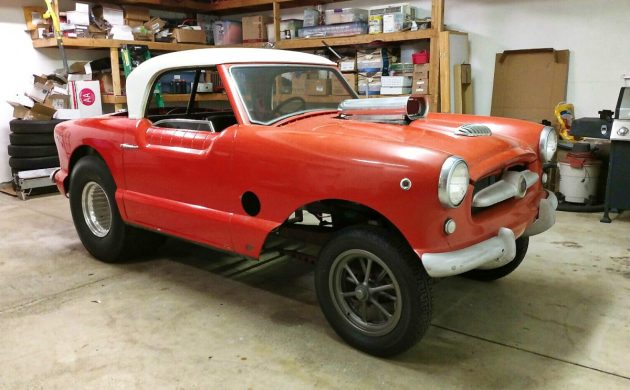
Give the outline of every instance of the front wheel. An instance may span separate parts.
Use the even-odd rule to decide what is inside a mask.
[[[428,329],[431,317],[431,302],[430,279],[422,267],[420,261],[403,241],[384,230],[368,227],[354,227],[341,230],[323,247],[316,265],[315,284],[317,295],[321,308],[329,323],[341,338],[356,348],[376,356],[390,356],[400,353],[414,345]]]
[[[120,216],[115,199],[116,185],[105,163],[99,158],[95,156],[85,156],[78,161],[72,172],[69,191],[70,195],[70,208],[74,224],[80,239],[86,249],[96,258],[105,262],[117,262],[141,253],[145,250],[154,248],[163,241],[163,237],[151,232],[145,231],[126,225]]]
[[[521,237],[516,240],[516,254],[514,259],[507,264],[497,268],[491,269],[475,269],[467,272],[462,275],[468,278],[481,281],[492,281],[506,276],[514,271],[522,262],[526,254],[528,249],[529,237]]]

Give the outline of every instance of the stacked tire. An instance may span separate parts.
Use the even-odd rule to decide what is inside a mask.
[[[56,146],[54,142],[54,128],[61,120],[15,120],[10,121],[10,143],[8,146],[9,164],[13,172],[58,167],[59,161]]]

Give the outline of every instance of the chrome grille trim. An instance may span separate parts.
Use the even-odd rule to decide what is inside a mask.
[[[473,198],[473,207],[488,207],[514,197],[523,198],[526,194],[528,189],[534,185],[538,181],[539,177],[537,173],[527,170],[521,172],[509,171],[504,174],[500,180],[476,193]]]
[[[466,136],[470,137],[487,136],[492,136],[492,131],[488,126],[479,124],[466,124],[457,128],[455,132],[456,135]]]

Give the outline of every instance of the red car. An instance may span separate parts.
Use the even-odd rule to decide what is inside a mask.
[[[162,55],[140,65],[127,79],[128,112],[64,122],[54,130],[62,168],[53,175],[59,190],[69,197],[73,219],[80,239],[92,256],[107,262],[118,261],[156,247],[166,234],[257,259],[270,238],[278,235],[317,244],[315,287],[321,307],[332,328],[348,343],[373,355],[388,356],[408,349],[427,331],[431,316],[431,279],[461,274],[477,279],[492,280],[508,275],[522,262],[527,250],[529,236],[543,232],[555,223],[556,197],[543,189],[543,164],[552,160],[558,140],[552,127],[511,119],[429,113],[425,98],[418,96],[360,100],[331,62],[319,56],[281,50],[228,48],[185,51]],[[222,88],[226,95],[206,92]]]

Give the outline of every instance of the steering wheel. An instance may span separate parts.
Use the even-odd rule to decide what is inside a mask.
[[[274,114],[279,114],[281,111],[281,109],[290,103],[294,102],[298,102],[301,106],[300,107],[297,111],[301,111],[305,109],[306,107],[306,102],[303,98],[296,96],[294,96],[282,102],[272,110]]]

